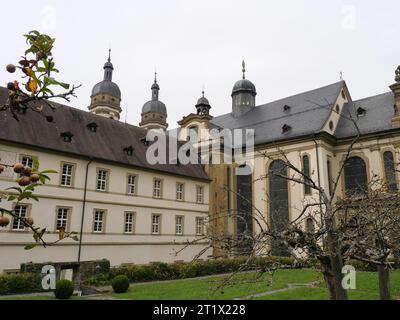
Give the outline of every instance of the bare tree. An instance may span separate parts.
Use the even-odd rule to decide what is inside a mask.
[[[339,202],[343,212],[341,217],[339,226],[341,241],[343,245],[342,251],[345,257],[357,260],[377,266],[379,277],[380,296],[382,300],[391,300],[389,281],[389,273],[393,263],[389,258],[393,257],[400,249],[400,193],[391,191],[386,183],[376,175],[370,182],[367,190],[363,192],[349,193]]]

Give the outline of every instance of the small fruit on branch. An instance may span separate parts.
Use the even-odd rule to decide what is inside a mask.
[[[14,73],[16,70],[16,66],[12,64],[8,64],[6,67],[6,70],[10,73]]]
[[[24,171],[25,166],[21,163],[16,163],[18,164],[15,164],[13,169],[15,173],[23,173]]]
[[[0,216],[0,227],[4,227],[8,226],[8,225],[10,221],[8,217],[6,216]]]
[[[22,177],[18,179],[18,184],[21,186],[27,186],[31,183],[30,178],[31,177],[26,176],[22,176]]]
[[[24,221],[26,225],[31,226],[34,224],[34,221],[32,217],[28,217],[24,219]]]
[[[25,166],[23,172],[24,170],[24,174],[29,175],[32,173],[32,168],[28,166]]]
[[[32,174],[30,177],[30,181],[33,183],[35,183],[39,181],[40,179],[39,175],[37,174]]]

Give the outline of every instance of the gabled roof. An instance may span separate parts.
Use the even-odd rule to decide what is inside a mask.
[[[357,125],[362,135],[370,133],[380,132],[392,129],[391,122],[394,112],[394,96],[392,92],[388,92],[386,93],[366,98],[345,104],[342,111],[343,117],[341,117],[338,124],[334,135],[338,138],[343,138],[355,136],[357,135],[357,131],[353,123],[349,118],[353,119],[357,121]],[[360,107],[365,110],[364,115],[357,116],[357,111]]]
[[[18,115],[19,121],[15,120],[9,110],[0,112],[0,140],[35,147],[86,157],[91,157],[97,160],[152,170],[199,179],[209,180],[203,165],[163,165],[159,164],[151,165],[146,161],[146,151],[148,147],[141,141],[146,135],[145,129],[103,117],[71,107],[55,103],[56,108],[53,112],[48,107],[44,113],[53,117],[53,122],[48,122],[42,114],[29,110],[23,115]],[[0,87],[0,105],[4,104],[8,97],[8,89]],[[71,142],[65,142],[60,135],[65,132],[71,132],[73,136]],[[94,123],[98,126],[94,133],[86,125]],[[132,155],[127,155],[124,149],[131,146],[134,150]]]
[[[211,123],[223,128],[234,129],[243,129],[247,128],[255,130],[255,145],[294,138],[316,133],[321,131],[331,112],[330,108],[336,101],[342,89],[346,86],[344,80],[336,83],[310,91],[299,94],[258,106],[239,117],[235,117],[230,113],[215,117],[211,121]],[[291,130],[283,133],[282,128],[285,125],[290,126]],[[290,110],[284,110],[286,106],[290,106]]]

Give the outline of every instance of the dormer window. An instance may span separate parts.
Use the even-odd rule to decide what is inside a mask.
[[[357,109],[357,114],[360,118],[361,117],[366,115],[366,110],[364,108],[360,107]]]
[[[292,108],[288,105],[284,105],[283,110],[285,112],[289,112],[291,109]]]
[[[284,124],[282,128],[282,133],[284,134],[289,132],[292,128],[292,127],[286,124]]]
[[[72,140],[73,134],[70,132],[64,132],[59,135],[63,138],[64,142],[72,142]]]
[[[146,146],[149,146],[150,142],[148,141],[146,137],[143,138],[139,140]]]
[[[46,120],[49,122],[53,122],[54,118],[51,116],[46,116]]]
[[[134,148],[131,146],[124,148],[123,150],[126,155],[131,156],[133,155]]]
[[[87,128],[92,132],[96,132],[97,130],[98,125],[94,122],[93,122],[89,124],[88,123]]]

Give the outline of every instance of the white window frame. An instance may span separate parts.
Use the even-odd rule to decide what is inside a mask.
[[[177,215],[175,218],[175,234],[178,235],[183,235],[184,231],[184,216],[181,215]]]
[[[95,211],[94,209],[93,224],[93,232],[96,233],[103,233],[105,229],[105,217],[106,211],[104,210],[96,209]],[[101,216],[101,220],[100,218]]]
[[[109,171],[105,169],[98,169],[97,171],[96,190],[99,191],[103,191],[101,192],[107,191],[107,186]]]
[[[124,215],[124,233],[127,234],[134,234],[135,226],[135,212],[125,212]]]
[[[205,219],[202,217],[196,217],[196,232],[196,236],[203,236],[205,234],[204,227],[204,223]]]
[[[161,233],[161,214],[153,214],[151,218],[151,234],[156,235],[162,234]]]
[[[71,187],[73,182],[73,177],[74,165],[69,163],[62,163],[61,168],[61,172],[60,185],[64,187]],[[67,169],[65,173],[64,170],[65,167],[70,167],[70,171],[69,173]],[[69,184],[65,183],[69,178]],[[65,179],[64,182],[63,184],[63,179]]]
[[[127,179],[127,194],[132,195],[136,195],[137,183],[137,177],[136,175],[128,174]],[[133,180],[133,181],[130,180],[134,179]],[[133,193],[132,191],[133,188]]]
[[[29,166],[27,167],[33,168],[33,157],[28,155],[22,155],[21,158],[21,163],[25,166]]]
[[[200,204],[204,203],[204,187],[202,186],[196,186],[196,203],[202,203]]]
[[[21,218],[25,218],[28,217],[29,211],[29,205],[19,204],[14,207],[14,212],[17,216]],[[20,219],[18,219],[14,218],[13,221],[12,226],[12,230],[15,231],[25,231],[25,226],[24,222]],[[17,213],[17,211],[18,207],[19,209]],[[24,213],[23,215],[21,214]]]
[[[155,178],[153,181],[153,197],[156,198],[162,198],[162,181],[161,179]]]
[[[68,226],[68,222],[70,217],[70,208],[64,207],[57,207],[56,229],[57,230],[58,230],[62,227],[64,227],[64,230],[67,230]],[[60,217],[60,213],[62,211],[61,215]]]
[[[179,201],[184,201],[184,183],[177,182],[179,183],[176,184],[176,200]]]

